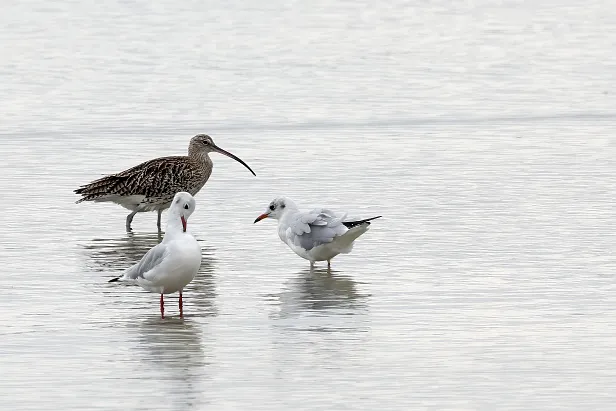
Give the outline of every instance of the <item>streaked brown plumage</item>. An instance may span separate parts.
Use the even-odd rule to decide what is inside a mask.
[[[256,175],[249,166],[236,156],[216,146],[211,137],[204,134],[198,134],[191,139],[188,150],[188,156],[174,156],[158,158],[144,162],[136,166],[116,174],[109,175],[82,186],[73,192],[83,196],[77,203],[85,201],[104,202],[114,202],[132,211],[126,218],[126,230],[131,231],[130,225],[135,214],[139,212],[158,211],[158,228],[160,229],[162,211],[169,208],[173,198],[177,192],[185,191],[194,196],[200,191],[211,175],[213,163],[209,156],[209,152],[218,152],[236,160],[250,170],[252,174]]]

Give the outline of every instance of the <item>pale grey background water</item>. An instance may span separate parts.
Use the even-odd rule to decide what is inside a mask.
[[[616,316],[614,199],[616,30],[614,1],[389,2],[333,1],[248,3],[236,1],[33,1],[5,2],[0,17],[0,198],[2,234],[0,238],[0,397],[6,409],[281,410],[612,410],[616,399]],[[177,319],[176,298],[168,301],[170,320],[158,320],[157,296],[136,288],[106,284],[157,242],[154,213],[136,216],[134,237],[124,233],[125,210],[113,205],[74,204],[73,189],[103,174],[119,171],[151,157],[185,153],[189,137],[199,132],[210,133],[218,144],[244,159],[258,173],[256,179],[234,161],[216,155],[214,175],[201,193],[190,225],[204,248],[203,269],[186,294],[186,320]],[[334,273],[308,272],[308,265],[279,242],[273,222],[251,223],[270,200],[283,193],[306,207],[324,205],[348,210],[352,216],[384,215],[358,242],[352,254],[334,259]]]

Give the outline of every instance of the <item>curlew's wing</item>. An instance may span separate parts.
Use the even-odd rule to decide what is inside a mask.
[[[342,222],[346,215],[337,215],[331,211],[326,209],[316,209],[309,212],[303,212],[297,213],[292,216],[285,234],[288,240],[294,244],[308,251],[315,247],[323,244],[332,242],[334,238],[345,233],[347,229]]]
[[[109,175],[82,186],[74,192],[84,197],[77,202],[86,201],[103,201],[116,198],[132,196],[154,197],[162,197],[181,191],[188,191],[186,183],[202,177],[203,170],[199,167],[195,167],[194,163],[186,156],[173,156],[171,157],[163,157],[147,161],[136,166],[116,174]]]

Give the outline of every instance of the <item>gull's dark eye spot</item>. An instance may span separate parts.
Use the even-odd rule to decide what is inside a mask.
[[[283,204],[285,203],[281,204],[281,208],[285,208],[285,204]]]
[[[189,205],[187,204],[185,204],[184,207],[184,209],[189,209]]]
[[[269,209],[273,211],[275,208],[275,207],[272,203],[269,207]]]

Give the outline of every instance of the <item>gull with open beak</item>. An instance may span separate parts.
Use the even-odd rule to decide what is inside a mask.
[[[348,213],[337,214],[330,210],[324,208],[320,208],[307,212],[300,211],[293,201],[284,197],[273,199],[266,211],[255,219],[254,224],[266,218],[272,218],[278,220],[278,234],[281,240],[299,256],[310,261],[311,269],[316,261],[327,261],[330,269],[332,258],[341,253],[348,253],[352,250],[354,241],[369,229],[370,221],[382,217],[379,216],[361,220],[351,221],[344,221]]]
[[[183,317],[183,303],[182,294],[184,287],[190,283],[195,277],[201,264],[201,249],[197,241],[187,230],[188,219],[195,209],[195,200],[188,192],[179,192],[174,197],[170,208],[167,226],[162,242],[150,249],[139,262],[126,270],[122,276],[113,279],[108,282],[127,281],[136,283],[146,290],[160,294],[160,308],[161,318],[164,318],[164,294],[179,292],[179,305],[180,317]]]

